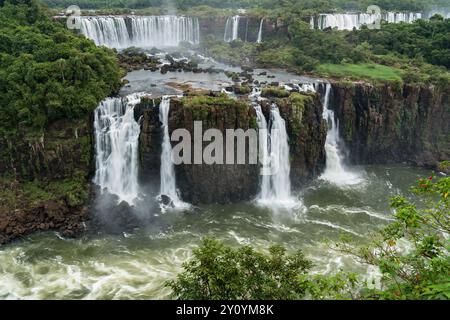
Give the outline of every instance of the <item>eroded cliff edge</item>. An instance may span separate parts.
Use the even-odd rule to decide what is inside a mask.
[[[333,83],[332,90],[332,106],[339,121],[340,135],[345,145],[348,158],[354,164],[379,164],[400,163],[404,162],[423,167],[436,168],[440,161],[450,160],[450,87],[408,85],[398,86],[386,84],[373,85],[360,83]]]
[[[37,136],[32,136],[19,133],[12,137],[0,137],[0,244],[36,231],[58,230],[65,236],[74,236],[84,229],[84,222],[88,216],[87,204],[90,193],[90,178],[94,169],[92,120],[89,116],[76,122],[66,121],[58,121]]]
[[[291,151],[291,179],[296,188],[320,172],[325,162],[324,146],[326,135],[326,128],[322,115],[323,108],[319,96],[294,93],[284,98],[271,97],[261,105],[267,121],[269,121],[271,104],[275,102],[279,107],[281,115],[286,121]],[[226,203],[253,200],[259,192],[260,178],[260,164],[248,164],[248,156],[249,148],[247,139],[246,152],[246,164],[236,164],[232,165],[222,164],[183,164],[175,166],[177,182],[183,200],[193,203]],[[257,129],[256,113],[250,102],[245,98],[235,100],[225,96],[213,94],[206,96],[194,96],[172,99],[169,117],[169,129],[170,133],[177,129],[186,129],[194,138],[194,121],[202,121],[203,132],[209,129],[218,129],[225,135],[227,129],[241,129],[245,131],[249,129]],[[142,130],[140,139],[141,151],[141,176],[146,179],[159,180],[158,171],[160,164],[161,124],[158,117],[159,109],[154,102],[147,101],[145,109],[141,105],[136,108],[142,112]],[[207,146],[210,142],[204,142],[203,147]]]

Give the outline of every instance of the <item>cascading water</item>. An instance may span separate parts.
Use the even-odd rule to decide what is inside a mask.
[[[290,169],[290,158],[288,138],[285,121],[281,116],[277,106],[274,103],[272,106],[269,126],[266,120],[260,106],[256,104],[255,109],[257,116],[257,120],[259,131],[259,158],[262,165],[261,170],[261,189],[257,201],[260,205],[276,208],[281,206],[287,208],[294,207],[297,203],[291,196]],[[270,135],[268,133],[270,127]]]
[[[273,169],[271,179],[272,192],[275,199],[285,202],[290,201],[291,197],[290,170],[290,158],[288,138],[285,121],[281,116],[278,107],[274,104],[271,111],[271,125],[270,148],[272,168]]]
[[[268,127],[266,119],[259,104],[254,106],[256,112],[259,131],[258,139],[259,143],[259,157],[261,165],[262,165],[261,170],[261,189],[259,199],[268,199],[271,197],[270,178],[270,165],[269,144]]]
[[[162,151],[161,158],[160,179],[161,177],[160,191],[160,195],[169,197],[172,202],[174,208],[183,208],[188,205],[180,200],[176,187],[176,180],[174,166],[172,159],[172,148],[169,130],[169,120],[170,102],[171,100],[169,96],[164,96],[161,101],[159,109],[159,119],[162,124],[163,132]]]
[[[138,47],[163,47],[178,46],[180,42],[185,41],[195,44],[199,43],[199,26],[198,19],[194,18],[179,16],[172,16],[105,16],[79,17],[81,24],[81,33],[92,40],[98,45],[102,45],[113,48],[121,49],[133,46]]]
[[[360,177],[356,174],[345,169],[343,162],[343,157],[339,149],[339,131],[338,124],[336,121],[334,111],[329,108],[330,100],[331,84],[327,83],[325,91],[323,117],[328,123],[328,129],[325,146],[326,156],[326,166],[325,171],[320,178],[337,185],[353,185],[361,182]]]
[[[322,30],[326,28],[336,28],[339,30],[353,30],[354,28],[359,29],[364,25],[371,25],[378,21],[383,20],[389,23],[398,23],[402,22],[411,23],[422,18],[422,13],[406,13],[389,12],[380,14],[372,13],[355,13],[333,14],[319,14],[317,27]],[[310,21],[311,28],[316,27],[313,16]]]
[[[261,19],[258,35],[257,39],[257,43],[262,43],[262,37],[263,27],[264,19]]]
[[[238,38],[239,30],[239,24],[241,16],[237,15],[227,19],[226,25],[225,28],[224,41],[229,42],[236,40]]]
[[[138,143],[140,132],[140,126],[136,121],[134,117],[134,108],[143,94],[133,94],[123,98],[108,98],[99,104],[95,112],[94,126],[95,130],[96,168],[96,172],[94,182],[104,190],[119,197],[119,201],[125,201],[131,204],[137,199],[139,194],[138,175]]]

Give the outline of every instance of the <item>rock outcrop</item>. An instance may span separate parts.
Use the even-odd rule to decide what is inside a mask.
[[[296,93],[284,99],[273,98],[262,104],[263,112],[269,122],[271,102],[276,102],[279,107],[282,117],[286,119],[291,151],[291,174],[294,187],[301,187],[303,183],[320,173],[325,161],[324,147],[326,136],[326,125],[322,118],[322,103],[317,95],[307,95]],[[249,164],[248,159],[249,151],[248,140],[246,140],[246,164],[182,164],[175,167],[176,171],[177,184],[183,200],[193,203],[226,203],[252,200],[258,195],[260,183],[260,164]],[[245,131],[249,129],[257,129],[256,114],[248,99],[236,100],[223,96],[194,96],[172,99],[169,117],[169,130],[171,134],[177,129],[186,129],[194,138],[194,121],[201,121],[203,132],[209,129],[218,129],[225,138],[227,129],[241,129]],[[158,116],[159,108],[148,102],[144,102],[136,108],[138,114],[142,112],[142,130],[140,139],[141,151],[141,175],[144,179],[159,180],[161,129]],[[211,143],[203,142],[203,149]],[[225,150],[223,159],[227,159]],[[195,150],[192,143],[191,150]]]
[[[383,85],[372,85],[360,83],[334,83],[332,92],[331,105],[334,109],[339,120],[340,133],[348,152],[348,159],[355,164],[375,164],[407,162],[419,166],[436,168],[439,162],[450,159],[450,93],[448,88],[440,88],[432,86],[421,86],[405,85],[397,88],[387,84]]]
[[[93,150],[92,119],[88,118],[73,124],[63,120],[55,123],[43,133],[36,137],[31,137],[18,134],[10,138],[5,137],[0,139],[0,244],[36,231],[57,230],[66,236],[74,236],[85,228],[83,222],[88,218],[88,208],[85,206],[90,194],[90,186],[88,177],[93,173]]]

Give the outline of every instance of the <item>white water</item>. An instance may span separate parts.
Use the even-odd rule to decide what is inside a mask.
[[[125,201],[131,204],[137,199],[139,194],[138,175],[138,143],[140,132],[140,127],[134,117],[134,108],[143,94],[133,94],[123,98],[108,98],[99,104],[95,112],[94,129],[95,129],[96,171],[94,182],[101,187],[102,191],[106,190],[110,193],[118,196],[120,201]]]
[[[438,14],[447,19],[450,19],[450,8],[443,7],[441,8],[433,8],[426,13],[426,15],[428,19],[432,17],[437,14]]]
[[[260,105],[255,105],[255,109],[257,116],[257,122],[259,130],[259,155],[261,166],[262,164],[260,175],[261,173],[261,190],[258,199],[267,199],[271,197],[270,178],[270,163],[269,146],[268,127],[267,122],[263,113]]]
[[[133,46],[146,48],[151,47],[165,47],[178,46],[180,42],[185,41],[194,44],[199,44],[199,26],[198,19],[188,17],[167,15],[169,16],[102,16],[80,17],[81,23],[81,33],[92,40],[98,45],[102,45],[113,48],[121,49]]]
[[[327,82],[324,100],[324,106],[323,117],[328,123],[328,129],[325,146],[326,154],[326,165],[325,172],[321,175],[320,179],[325,180],[338,186],[353,185],[361,182],[361,178],[356,173],[346,170],[343,164],[343,156],[339,148],[339,129],[335,118],[334,111],[329,108],[330,100],[331,85]]]
[[[422,13],[406,13],[388,12],[380,14],[356,13],[334,14],[320,14],[318,20],[318,28],[322,30],[326,28],[336,28],[339,30],[353,30],[354,28],[359,29],[364,25],[369,25],[373,24],[377,21],[383,20],[389,23],[398,23],[402,22],[411,23],[422,18]],[[314,28],[314,18],[312,17],[310,21],[311,28]]]
[[[169,96],[164,96],[161,101],[159,109],[159,119],[162,124],[163,131],[162,152],[161,157],[160,180],[161,178],[160,187],[160,196],[164,195],[169,197],[173,203],[174,208],[180,207],[184,209],[187,205],[180,200],[176,186],[176,179],[173,161],[172,160],[172,148],[169,130],[169,120],[170,102],[171,100]]]
[[[224,41],[229,42],[236,40],[238,38],[239,28],[240,17],[241,16],[237,15],[227,19],[227,20],[225,28]]]
[[[257,39],[257,43],[262,43],[262,37],[263,27],[264,19],[261,19],[258,35]]]
[[[281,207],[288,208],[292,208],[298,204],[296,200],[291,195],[290,168],[290,154],[285,120],[281,116],[278,107],[273,103],[270,118],[270,125],[268,125],[260,106],[255,106],[257,117],[257,121],[260,133],[259,136],[259,149],[260,161],[262,165],[261,172],[262,179],[261,182],[261,190],[256,202],[261,205],[273,208],[277,208]],[[270,136],[267,132],[270,127]]]

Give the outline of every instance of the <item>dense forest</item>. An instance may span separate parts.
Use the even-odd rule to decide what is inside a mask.
[[[109,50],[97,47],[90,41],[81,36],[75,35],[62,25],[52,22],[48,14],[33,0],[2,1],[0,11],[0,90],[1,100],[0,131],[12,133],[21,128],[41,130],[56,119],[75,119],[85,115],[96,107],[98,103],[118,87],[120,75],[115,55]]]
[[[403,80],[407,82],[448,84],[450,78],[448,73],[450,40],[450,21],[437,17],[429,21],[421,20],[411,24],[383,24],[380,30],[371,30],[365,27],[360,30],[348,31],[328,31],[312,30],[308,23],[297,17],[291,16],[288,20],[287,33],[282,30],[267,38],[262,44],[255,44],[238,40],[228,43],[218,41],[212,36],[207,36],[201,45],[206,53],[224,61],[237,64],[243,61],[252,61],[261,66],[275,66],[287,68],[299,72],[309,72],[340,76],[343,72],[347,77],[364,78],[369,78],[373,80]],[[354,73],[351,66],[359,65],[358,70]]]
[[[437,5],[443,5],[448,4],[443,0],[434,0],[430,1],[420,0],[379,0],[375,1],[367,0],[360,1],[352,0],[324,0],[320,1],[310,0],[280,0],[276,1],[270,0],[174,0],[133,0],[129,1],[117,0],[42,0],[51,7],[65,8],[74,4],[79,5],[82,9],[127,8],[137,9],[151,7],[166,6],[171,5],[181,9],[185,9],[197,6],[210,6],[216,8],[251,8],[258,7],[266,9],[276,9],[284,7],[294,8],[297,10],[304,10],[311,9],[325,12],[338,9],[345,10],[364,10],[371,5],[377,5],[386,10],[416,11],[420,11],[428,6]]]
[[[0,262],[0,272],[32,288],[13,294],[27,296],[39,283],[32,278],[47,274],[62,279],[74,270],[77,278],[66,297],[75,298],[147,298],[167,289],[171,298],[216,300],[259,299],[350,299],[377,300],[450,299],[448,242],[450,202],[450,161],[443,161],[450,149],[445,122],[449,119],[450,55],[450,20],[438,15],[408,23],[382,23],[379,29],[360,28],[347,31],[312,29],[308,16],[324,12],[365,11],[368,5],[376,4],[386,11],[418,11],[449,4],[449,0],[276,0],[0,0],[0,244],[40,231],[58,230],[59,234],[44,235],[36,241],[24,241],[25,245],[50,237],[71,257],[44,243],[35,253],[32,249],[18,258],[20,250],[12,253],[13,269],[38,261],[41,265],[27,280],[22,271],[16,275]],[[160,186],[170,182],[176,198],[180,192],[175,178],[182,178],[185,190],[211,186],[225,189],[249,183],[240,170],[259,181],[259,167],[205,170],[202,164],[195,168],[169,165],[172,148],[169,129],[194,127],[193,121],[235,129],[266,128],[283,131],[283,139],[273,134],[260,149],[282,147],[269,155],[284,157],[289,169],[280,183],[271,183],[291,187],[291,178],[300,172],[308,175],[297,198],[296,207],[282,208],[292,216],[280,218],[278,208],[258,206],[253,193],[251,201],[234,203],[229,198],[213,203],[193,202],[180,210]],[[75,3],[83,9],[110,9],[128,13],[135,9],[178,10],[185,15],[197,11],[195,17],[180,17],[192,21],[206,12],[219,15],[205,17],[202,34],[197,41],[181,40],[172,52],[159,47],[99,47],[82,32],[67,29],[64,17],[53,17],[59,11]],[[331,272],[316,273],[314,262],[301,250],[305,242],[325,256],[331,252],[379,271],[378,286],[356,272],[343,272],[339,263]],[[222,35],[239,8],[248,8],[247,33],[250,23],[262,36],[258,41],[238,36],[227,42]],[[397,184],[424,176],[411,168],[394,167],[410,155],[429,158],[410,163],[437,171],[427,178],[419,180],[406,196]],[[364,176],[358,184],[340,185],[318,177],[327,161],[337,163],[346,180],[352,174]],[[123,199],[93,178],[96,170],[125,189],[134,189],[124,181],[131,177],[138,187],[133,200]],[[386,151],[382,162],[349,159],[351,147],[344,144],[353,139],[351,146]],[[80,241],[65,240],[89,229],[94,230],[95,244],[88,234]],[[149,286],[153,276],[160,286],[141,295],[136,288]],[[252,232],[260,234],[264,248],[253,246]],[[65,284],[63,280],[44,298],[57,296]],[[317,246],[319,235],[340,235]],[[379,189],[391,196],[389,204],[378,196]],[[128,35],[131,27],[123,22],[122,35]],[[80,283],[98,276],[100,281],[86,285]],[[103,293],[93,292],[105,284],[110,286]],[[62,276],[50,274],[63,265]],[[84,16],[85,22],[104,18]],[[240,177],[229,183],[224,175]],[[262,200],[279,201],[273,194]],[[0,289],[0,299],[11,294]],[[149,176],[142,175],[144,167],[149,167]],[[170,263],[177,264],[173,271],[166,268]],[[138,19],[121,16],[107,19]],[[330,134],[336,139],[330,149]],[[284,241],[299,247],[284,247]],[[178,208],[175,216],[165,213]],[[142,18],[173,19],[167,16]],[[44,267],[49,260],[57,266]],[[139,270],[151,265],[151,272]],[[130,296],[120,295],[130,288]],[[342,207],[333,202],[338,197]],[[334,147],[335,157],[328,155]],[[113,273],[118,279],[106,278]]]

